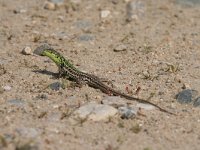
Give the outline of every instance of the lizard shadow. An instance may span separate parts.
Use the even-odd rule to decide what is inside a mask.
[[[45,70],[33,70],[32,72],[43,74],[51,76],[53,76],[54,80],[55,79],[63,78],[65,76],[63,75],[58,74],[60,73],[56,73],[43,69]],[[75,80],[69,77],[66,78],[71,81],[75,81]]]
[[[46,70],[33,70],[32,72],[43,74],[48,75],[54,76],[54,77],[58,76],[58,73],[56,73]]]

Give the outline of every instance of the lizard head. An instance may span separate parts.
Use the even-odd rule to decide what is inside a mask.
[[[45,43],[45,44],[42,45],[36,48],[33,53],[37,55],[44,56],[45,56],[45,51],[52,49],[50,46],[51,45],[49,45]]]
[[[59,66],[63,63],[63,60],[65,60],[61,54],[56,51],[51,47],[47,44],[44,44],[38,47],[34,50],[34,54],[42,56],[46,56],[50,58],[52,60]]]

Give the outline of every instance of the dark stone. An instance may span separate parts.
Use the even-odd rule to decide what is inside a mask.
[[[20,106],[24,105],[25,103],[23,100],[19,99],[10,99],[12,100],[8,100],[7,102],[13,105]]]
[[[76,22],[75,25],[77,28],[82,29],[88,29],[92,27],[92,23],[90,21],[84,20],[80,20]]]
[[[198,4],[199,5],[200,4],[200,0],[176,0],[176,3],[179,4],[186,6],[194,6]]]
[[[184,103],[191,103],[196,97],[198,93],[198,91],[189,89],[186,89],[182,91],[176,95],[176,98],[178,102],[183,104]]]
[[[55,82],[49,85],[50,89],[57,91],[61,89],[59,88],[62,88],[62,84],[59,82]]]
[[[119,107],[118,109],[121,115],[122,120],[123,119],[127,119],[134,118],[137,114],[137,110],[133,109],[135,108],[127,107]]]
[[[77,38],[81,41],[90,41],[94,40],[94,36],[90,34],[84,34],[82,35],[81,35]]]

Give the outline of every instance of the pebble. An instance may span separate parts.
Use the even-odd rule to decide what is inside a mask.
[[[66,33],[62,31],[63,32],[59,32],[51,34],[51,36],[55,38],[60,40],[64,40],[69,38],[67,34],[68,33]]]
[[[193,104],[194,107],[199,107],[200,105],[200,97],[199,97],[196,99],[195,100]]]
[[[60,4],[64,2],[64,0],[48,0],[51,2],[55,4]]]
[[[11,87],[7,85],[2,88],[6,91],[10,91],[11,89]]]
[[[144,15],[144,4],[140,1],[139,0],[137,1],[133,0],[135,1],[132,1],[128,2],[126,7],[127,17],[127,21],[137,20],[140,15],[141,17],[143,13]]]
[[[28,11],[25,9],[21,9],[17,10],[13,10],[13,11],[15,14],[22,13],[26,13]]]
[[[4,59],[5,58],[0,58],[0,65],[8,63],[8,60]]]
[[[52,112],[48,115],[47,119],[48,121],[53,122],[59,122],[62,115],[61,112]],[[55,109],[55,106],[54,107]]]
[[[22,54],[27,55],[31,55],[32,53],[32,49],[31,48],[27,46],[28,47],[26,47],[22,50]]]
[[[56,9],[63,6],[64,4],[64,0],[49,0],[49,2],[53,2],[51,3],[55,4],[55,9]]]
[[[50,90],[51,89],[57,91],[61,89],[62,88],[62,84],[59,82],[55,82],[49,85]]]
[[[81,41],[90,41],[94,40],[94,36],[90,34],[84,34],[82,35],[81,35],[77,38]]]
[[[106,98],[102,100],[102,103],[106,105],[110,105],[114,107],[125,106],[127,105],[126,101],[123,101],[125,100],[118,96],[107,96]]]
[[[103,18],[105,18],[109,16],[110,15],[110,11],[108,10],[102,10],[100,13],[100,17]]]
[[[132,1],[130,0],[124,0],[124,2],[127,2],[125,3]]]
[[[176,3],[187,6],[195,6],[196,4],[200,4],[200,1],[198,0],[176,0]]]
[[[78,4],[82,2],[82,0],[70,0],[71,3]]]
[[[58,16],[58,19],[62,22],[64,22],[65,19],[64,16]]]
[[[148,104],[143,103],[139,103],[135,106],[138,108],[141,108],[147,110],[154,110],[155,108],[155,106]]]
[[[92,27],[92,23],[90,21],[84,20],[80,20],[76,22],[75,25],[77,28],[82,29],[88,29]]]
[[[13,105],[18,106],[22,106],[26,103],[22,100],[20,99],[10,99],[12,100],[8,100],[7,102]]]
[[[127,46],[123,44],[116,46],[114,49],[115,52],[118,52],[127,50]]]
[[[35,128],[21,127],[23,128],[17,128],[16,131],[21,135],[24,137],[32,138],[37,137],[39,133],[38,132]]]
[[[115,116],[117,114],[118,110],[111,106],[99,104],[90,103],[90,104],[85,105],[81,107],[77,110],[74,112],[74,116],[77,118],[90,120],[95,121],[100,121],[104,120],[104,121],[109,119],[111,117]]]
[[[56,8],[56,7],[55,3],[47,1],[46,1],[44,5],[44,9],[53,10],[57,9]]]
[[[176,98],[178,102],[183,104],[184,103],[191,103],[196,97],[198,93],[198,91],[189,89],[186,89],[180,92],[176,95]]]
[[[119,107],[118,109],[122,119],[130,119],[136,117],[137,113],[138,110],[135,109],[131,107]]]

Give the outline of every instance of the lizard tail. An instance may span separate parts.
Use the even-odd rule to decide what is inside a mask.
[[[118,96],[125,98],[129,100],[133,100],[141,103],[146,103],[152,105],[157,108],[161,111],[172,115],[177,115],[175,113],[168,111],[153,103],[146,100],[145,100],[138,98],[130,96],[120,92],[116,91],[112,89],[110,91],[113,95]]]

